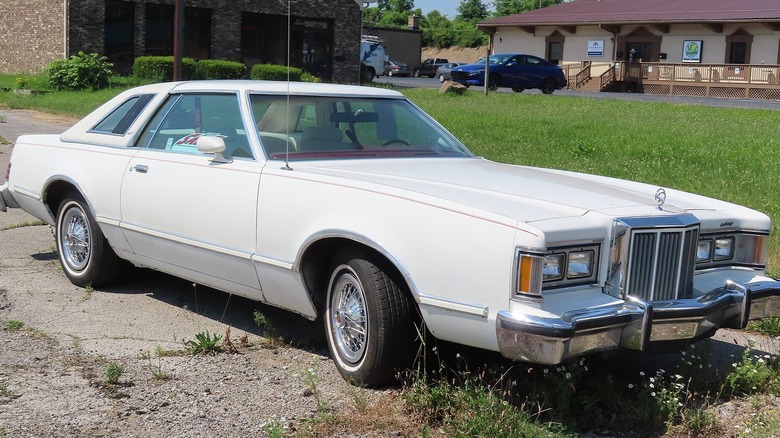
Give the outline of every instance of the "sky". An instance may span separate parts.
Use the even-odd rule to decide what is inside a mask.
[[[414,0],[414,4],[415,8],[420,8],[426,14],[433,10],[438,10],[441,14],[446,16],[450,19],[454,19],[457,14],[457,8],[460,4],[460,0]]]

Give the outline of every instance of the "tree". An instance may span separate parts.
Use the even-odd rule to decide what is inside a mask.
[[[462,0],[457,9],[458,14],[457,18],[467,21],[476,21],[483,20],[489,16],[489,13],[486,5],[480,0]]]
[[[414,0],[379,0],[376,7],[371,7],[363,9],[363,20],[364,24],[372,26],[393,27],[406,27],[408,23],[408,17],[411,15],[417,15],[421,17],[422,13],[420,9],[414,10]]]
[[[493,0],[494,11],[493,16],[498,17],[505,16],[529,11],[541,8],[563,3],[563,0]]]

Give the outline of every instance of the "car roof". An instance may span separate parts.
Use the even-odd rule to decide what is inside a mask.
[[[277,94],[306,95],[328,95],[366,97],[403,98],[402,94],[396,91],[381,88],[350,85],[298,82],[248,80],[205,80],[199,81],[172,82],[152,84],[134,88],[125,92],[129,94],[160,93],[205,92],[255,92]]]

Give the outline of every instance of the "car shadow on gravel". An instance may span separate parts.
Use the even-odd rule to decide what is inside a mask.
[[[242,297],[217,290],[157,271],[142,268],[128,267],[120,279],[115,284],[99,289],[103,292],[121,294],[144,294],[163,303],[193,312],[199,315],[230,326],[234,335],[238,335],[240,331],[263,337],[283,338],[285,343],[296,348],[300,348],[319,355],[328,356],[323,325],[319,322],[311,321],[297,314]],[[260,327],[255,321],[255,312],[263,314],[267,322],[266,327]]]

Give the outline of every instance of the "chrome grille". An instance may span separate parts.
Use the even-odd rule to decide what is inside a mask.
[[[612,241],[613,265],[606,291],[621,297],[628,295],[648,301],[671,300],[691,297],[695,264],[695,253],[698,241],[699,227],[698,220],[692,215],[684,214],[677,216],[650,218],[631,218],[617,219]],[[614,288],[615,282],[620,284],[619,289]]]

